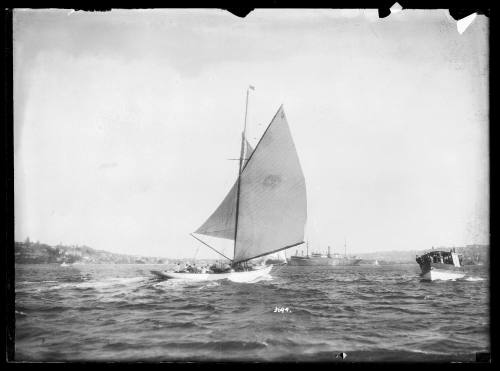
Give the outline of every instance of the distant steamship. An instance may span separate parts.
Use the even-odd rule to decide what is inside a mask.
[[[290,257],[287,261],[288,265],[293,266],[352,266],[356,265],[360,263],[362,259],[347,256],[346,251],[344,255],[337,253],[331,254],[330,250],[330,246],[328,246],[328,254],[314,253],[309,254],[308,243],[307,248],[306,255],[299,255],[297,250],[295,255]]]

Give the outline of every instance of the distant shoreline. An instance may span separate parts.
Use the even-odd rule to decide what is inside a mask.
[[[211,263],[221,259],[168,258],[141,256],[137,256],[113,253],[102,250],[96,250],[87,246],[65,245],[60,245],[52,246],[38,242],[34,243],[28,240],[21,242],[15,242],[15,264],[122,264],[153,264],[164,265],[195,261],[198,262]],[[389,265],[416,264],[415,257],[420,255],[431,249],[423,249],[421,250],[399,251],[382,251],[378,252],[357,254],[356,257],[366,261],[372,261],[377,260],[379,265]],[[468,245],[464,247],[454,247],[458,253],[463,254],[465,265],[485,265],[489,264],[489,245]],[[435,249],[446,250],[450,249],[453,247],[437,247]]]
[[[38,242],[34,243],[28,240],[24,242],[15,242],[15,263],[18,264],[111,264],[158,264],[163,265],[186,261],[215,261],[218,259],[206,259],[172,258],[141,256],[113,253],[102,250],[96,250],[87,246],[65,245],[60,245],[52,246]]]

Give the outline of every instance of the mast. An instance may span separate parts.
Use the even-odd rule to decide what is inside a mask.
[[[236,209],[235,225],[234,246],[234,250],[233,257],[235,256],[236,252],[237,235],[238,227],[239,205],[240,194],[241,176],[242,168],[244,153],[245,139],[247,118],[249,93],[250,89],[254,90],[253,86],[249,85],[247,89],[246,96],[246,103],[244,123],[244,127],[242,133],[241,146],[239,162],[239,166],[237,186]]]
[[[346,251],[346,238],[345,241],[344,245],[345,251],[345,258],[347,256]]]

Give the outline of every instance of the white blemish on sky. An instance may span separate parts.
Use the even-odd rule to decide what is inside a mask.
[[[457,21],[457,29],[460,34],[463,34],[465,31],[472,23],[478,14],[474,13],[464,18]]]

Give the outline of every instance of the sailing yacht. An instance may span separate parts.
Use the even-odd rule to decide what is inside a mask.
[[[304,243],[304,231],[307,215],[306,186],[296,149],[290,132],[283,106],[279,108],[255,148],[251,148],[245,137],[248,102],[248,89],[247,91],[245,124],[242,135],[238,177],[226,196],[218,207],[209,217],[191,236],[228,260],[230,267],[230,271],[217,273],[211,271],[205,273],[152,271],[157,275],[164,278],[179,278],[193,280],[214,280],[225,279],[249,281],[269,274],[273,265],[255,267],[248,264],[250,260],[268,255]],[[232,258],[226,256],[195,234],[234,241],[234,249]]]

